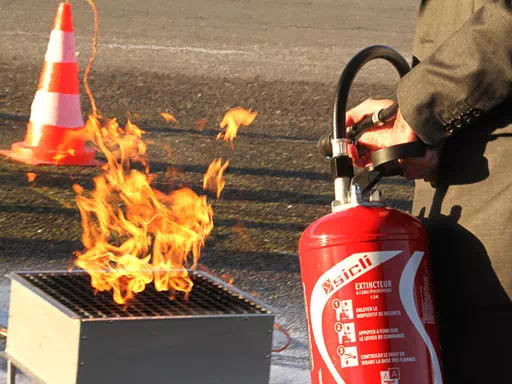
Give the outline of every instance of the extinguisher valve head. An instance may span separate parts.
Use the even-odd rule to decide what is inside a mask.
[[[332,157],[347,156],[349,155],[349,145],[353,143],[350,139],[342,138],[340,139],[333,139],[331,140],[332,150]]]
[[[339,155],[341,156],[332,157],[330,160],[331,175],[334,180],[338,178],[347,178],[352,179],[354,176],[354,168],[352,159],[347,155]],[[349,190],[349,186],[347,186],[347,191]]]
[[[362,202],[362,196],[360,186],[357,184],[353,184],[350,191],[351,193],[351,199],[350,203],[354,205],[359,204]]]
[[[379,202],[382,200],[382,196],[381,191],[377,188],[373,188],[370,190],[369,201],[372,202]]]
[[[335,202],[338,205],[342,204],[346,204],[350,202],[350,190],[351,178],[347,177],[339,177],[334,180]]]
[[[363,192],[360,185],[351,181],[347,178],[339,178],[335,180],[335,200],[331,203],[332,212],[337,212],[357,206],[378,206],[380,207],[385,206],[385,202],[382,200],[382,196],[380,190],[376,188],[372,188],[368,193]]]

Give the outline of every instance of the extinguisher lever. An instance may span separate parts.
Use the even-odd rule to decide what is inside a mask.
[[[378,150],[372,153],[372,163],[354,176],[352,184],[358,184],[362,193],[366,192],[375,186],[382,177],[403,176],[403,170],[398,161],[400,159],[425,156],[426,145],[420,141],[413,141],[415,142],[401,144]]]
[[[364,194],[369,191],[378,183],[381,178],[380,172],[375,170],[370,170],[370,167],[365,167],[360,172],[355,175],[352,181],[352,184],[357,184],[360,188],[360,192]]]
[[[381,177],[383,177],[402,175],[402,168],[398,161],[400,159],[425,156],[426,145],[422,142],[418,140],[413,142],[395,145],[382,149],[376,151],[372,153],[372,169],[380,171]]]

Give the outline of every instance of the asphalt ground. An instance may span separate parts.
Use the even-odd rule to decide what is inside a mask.
[[[317,154],[316,139],[329,129],[336,78],[347,60],[360,48],[373,43],[389,43],[409,54],[415,8],[400,0],[380,5],[376,2],[282,1],[275,2],[223,1],[216,5],[194,0],[199,17],[188,2],[180,2],[175,14],[164,1],[146,2],[147,12],[134,13],[140,2],[123,2],[124,6],[116,8],[105,1],[102,15],[112,11],[111,22],[104,24],[104,41],[126,47],[102,46],[89,82],[103,115],[118,117],[123,124],[128,113],[141,115],[133,121],[146,131],[151,169],[157,176],[154,186],[166,192],[185,185],[200,193],[204,173],[212,160],[220,157],[231,160],[225,176],[226,185],[220,199],[208,195],[214,210],[215,229],[206,244],[200,262],[217,275],[226,275],[234,279],[235,286],[254,295],[278,310],[278,322],[291,334],[293,341],[289,349],[272,357],[272,383],[308,383],[307,333],[297,252],[298,238],[307,225],[328,212],[333,195],[328,163]],[[91,190],[92,179],[100,170],[93,168],[28,166],[0,158],[0,277],[18,270],[59,270],[71,265],[73,251],[81,249],[81,226],[71,187],[75,182]],[[0,30],[0,149],[8,149],[12,143],[23,139],[47,41],[56,4],[42,4],[35,9],[36,1],[0,2],[4,22]],[[358,78],[352,90],[351,106],[368,97],[393,97],[396,80],[393,74],[374,64]],[[241,128],[233,147],[215,140],[225,111],[234,106],[250,108],[259,113],[253,125]],[[381,182],[382,190],[391,206],[407,210],[411,207],[412,185],[404,180],[394,178]],[[9,279],[1,277],[1,308],[8,309],[6,291]],[[83,22],[81,14],[90,11],[78,2],[75,8],[75,27]],[[167,124],[159,112],[172,112],[180,124]],[[83,115],[90,111],[90,103],[82,92]],[[194,122],[208,117],[205,129],[199,132]],[[169,165],[179,171],[172,181],[166,173]],[[202,28],[193,28],[183,20],[196,22],[202,16]],[[276,6],[284,3],[288,12],[280,18]],[[161,31],[164,24],[172,26],[176,36]],[[236,51],[256,52],[253,56],[219,52]],[[27,182],[26,172],[38,174],[34,183]],[[79,48],[81,62],[87,59],[87,48]],[[289,57],[278,56],[279,47],[290,52]],[[330,46],[330,54],[320,55],[318,49]],[[143,48],[150,43],[168,50]],[[276,334],[275,345],[285,342],[281,335]],[[84,34],[78,36],[77,44],[86,40]],[[300,26],[299,38],[293,20]],[[242,225],[242,234],[233,227]],[[258,30],[265,24],[267,33]],[[361,36],[357,41],[346,36]]]
[[[251,80],[257,77],[273,80],[335,82],[340,70],[352,55],[363,47],[375,44],[391,45],[405,54],[410,54],[416,11],[420,2],[405,0],[294,0],[145,0],[95,0],[99,11],[100,33],[98,50],[99,56],[94,70],[141,72],[148,71],[170,74],[183,73],[198,76],[240,78]],[[25,62],[40,65],[44,55],[58,0],[0,0],[0,55],[12,62]],[[93,15],[86,0],[72,0],[72,5],[79,64],[84,69],[90,55],[93,26]],[[378,71],[371,71],[371,77],[386,80],[392,72],[382,68]]]

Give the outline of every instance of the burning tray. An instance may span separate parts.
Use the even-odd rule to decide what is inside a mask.
[[[88,274],[81,272],[24,272],[12,274],[9,319],[9,333],[5,355],[9,362],[12,383],[14,366],[40,382],[50,384],[95,383],[138,383],[182,383],[186,384],[205,383],[268,383],[274,314],[261,303],[242,292],[204,273],[191,272],[194,287],[187,300],[180,294],[170,301],[168,292],[158,292],[151,283],[124,308],[114,303],[110,292],[100,292],[95,295]]]

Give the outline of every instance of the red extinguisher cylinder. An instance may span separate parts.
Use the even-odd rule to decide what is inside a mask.
[[[426,232],[419,220],[406,213],[382,206],[357,205],[328,215],[312,223],[303,234],[299,243],[299,254],[308,323],[311,358],[311,378],[313,384],[442,384],[442,379],[434,301]]]

